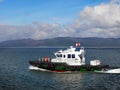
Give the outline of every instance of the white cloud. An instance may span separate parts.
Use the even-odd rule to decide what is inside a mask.
[[[0,41],[11,40],[17,39],[30,38],[34,32],[33,33],[33,28],[30,26],[19,26],[5,25],[0,25]]]
[[[92,7],[88,7],[88,6],[84,8],[84,10],[80,12],[80,17],[76,19],[73,23],[68,25],[63,25],[65,26],[56,23],[50,24],[43,23],[39,22],[34,22],[33,24],[24,26],[19,26],[5,25],[1,24],[0,27],[0,41],[10,40],[19,39],[29,38],[38,39],[43,39],[57,37],[71,36],[74,37],[103,37],[107,38],[112,37],[114,38],[119,37],[120,39],[120,3],[117,2],[119,1],[113,0],[110,3],[106,4],[102,4]]]
[[[110,4],[111,3],[113,3],[120,4],[120,0],[111,0]]]
[[[59,24],[54,23],[56,24],[48,24],[37,22],[33,23],[32,25],[20,26],[3,25],[0,25],[0,41],[10,40],[19,39],[25,39],[29,38],[38,39],[44,39],[56,37],[63,36],[67,35],[64,33],[66,32],[64,28],[61,28],[63,27]]]
[[[76,29],[81,32],[78,34],[81,36],[86,36],[95,37],[93,36],[100,37],[120,37],[120,33],[119,35],[120,31],[120,4],[115,2],[115,0],[114,0],[114,4],[113,1],[108,4],[103,4],[93,7],[87,7],[81,12],[80,13],[80,18],[75,21],[73,25],[75,29]]]

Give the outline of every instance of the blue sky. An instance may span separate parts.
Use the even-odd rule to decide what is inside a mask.
[[[19,25],[30,24],[36,21],[38,21],[46,23],[59,23],[63,24],[70,23],[79,16],[80,11],[84,9],[87,6],[92,6],[92,7],[96,5],[102,3],[106,3],[110,1],[108,0],[0,0],[0,23],[10,24],[14,25],[18,24]]]
[[[120,38],[120,0],[0,0],[0,42],[3,41],[9,40],[24,39],[30,38],[38,40],[41,39],[45,39],[57,37],[93,37],[114,38]]]

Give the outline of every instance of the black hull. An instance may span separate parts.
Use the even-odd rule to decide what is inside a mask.
[[[65,63],[55,63],[49,62],[35,61],[29,61],[29,63],[33,66],[44,69],[52,71],[60,72],[69,71],[85,71],[83,72],[88,71],[98,71],[105,70],[111,67],[108,66],[110,65],[104,65],[92,66],[88,65],[74,66],[70,66]]]

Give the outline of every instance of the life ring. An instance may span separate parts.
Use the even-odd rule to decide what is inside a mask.
[[[45,57],[44,60],[46,62],[48,62],[48,57]]]

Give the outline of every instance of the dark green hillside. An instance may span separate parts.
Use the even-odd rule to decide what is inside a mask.
[[[72,45],[75,45],[76,42],[80,42],[81,44],[81,46],[90,47],[120,47],[120,38],[95,38],[97,37],[88,38],[90,37],[86,38],[81,38],[65,37],[60,37],[56,38],[49,39],[39,40],[27,39],[15,40],[5,41],[0,43],[0,47],[42,47],[40,46],[44,47],[42,46],[47,47],[64,47]]]

